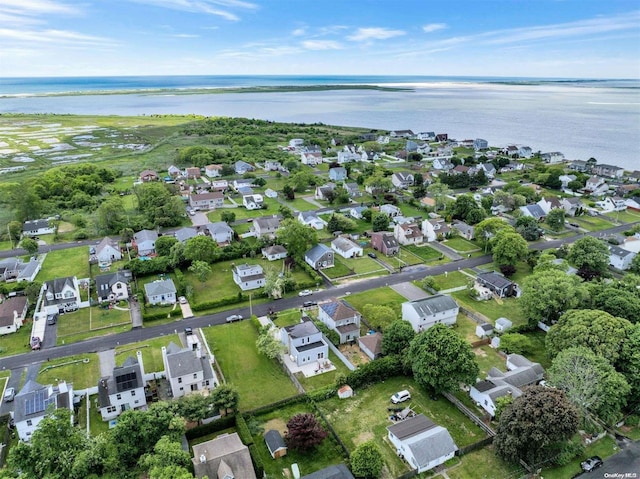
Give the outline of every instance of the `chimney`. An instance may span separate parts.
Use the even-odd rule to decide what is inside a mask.
[[[137,351],[136,354],[137,360],[140,366],[141,372],[143,379],[144,380],[145,371],[141,351]]]

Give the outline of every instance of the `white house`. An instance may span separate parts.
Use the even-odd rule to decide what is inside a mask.
[[[220,177],[221,175],[222,169],[222,165],[213,164],[205,166],[205,175],[210,178]]]
[[[263,269],[260,265],[250,265],[246,263],[244,264],[236,265],[232,270],[234,282],[244,291],[256,289],[265,286],[265,277]]]
[[[290,140],[288,144],[290,148],[296,148],[300,147],[304,145],[304,139],[295,138]]]
[[[72,277],[58,278],[44,283],[42,287],[43,302],[42,303],[43,308],[48,310],[56,308],[60,314],[77,310],[80,306],[80,292],[77,278],[74,276]]]
[[[226,222],[220,221],[221,222],[210,223],[204,226],[209,234],[219,245],[229,243],[233,240],[234,234],[233,230]]]
[[[433,168],[437,170],[442,170],[447,171],[454,168],[454,166],[448,159],[444,158],[435,158],[432,163]]]
[[[407,223],[403,224],[396,224],[394,228],[394,234],[399,244],[403,245],[420,244],[424,242],[424,236],[421,229],[417,224],[411,223]]]
[[[331,248],[337,253],[341,256],[345,258],[351,258],[363,255],[363,248],[354,242],[347,238],[342,236],[340,236],[331,241]]]
[[[314,211],[301,211],[298,215],[298,221],[317,230],[323,229],[326,224],[322,219],[318,217]]]
[[[472,226],[462,221],[457,220],[452,223],[452,227],[457,230],[462,237],[468,240],[473,240],[475,237],[475,230],[474,226]]]
[[[609,246],[609,265],[619,270],[627,270],[630,266],[637,253],[615,246]]]
[[[600,201],[596,202],[596,205],[603,209],[605,212],[618,211],[624,211],[628,208],[624,199],[620,197],[607,197]]]
[[[398,455],[402,457],[414,469],[419,473],[430,470],[453,458],[458,448],[446,428],[439,426],[422,414],[414,416],[387,427],[389,441],[393,444]]]
[[[337,155],[337,160],[338,164],[343,164],[351,162],[357,162],[361,160],[361,154],[356,152],[348,151],[339,151]]]
[[[328,268],[334,266],[334,251],[330,248],[320,242],[305,253],[305,260],[313,269],[318,270]]]
[[[476,138],[473,142],[473,146],[474,150],[483,150],[488,148],[488,141],[484,139],[478,138]]]
[[[36,236],[55,233],[55,226],[47,219],[37,219],[39,220],[26,221],[24,222],[22,232],[23,236],[27,236],[31,237]]]
[[[95,278],[96,291],[97,297],[99,302],[127,300],[129,298],[128,287],[129,284],[132,280],[132,273],[128,270],[118,270],[117,272],[100,275]]]
[[[280,220],[276,215],[271,216],[255,218],[252,223],[252,229],[257,237],[275,237],[276,232],[280,225]]]
[[[562,207],[569,216],[575,216],[578,211],[584,207],[580,197],[569,197],[567,198],[562,198],[561,203]]]
[[[151,305],[160,304],[158,305],[176,304],[176,293],[177,291],[174,282],[170,279],[158,280],[144,284],[145,294],[147,298],[147,302]]]
[[[402,189],[406,189],[413,186],[414,180],[414,175],[411,173],[401,171],[393,174],[391,178],[393,185],[397,188]]]
[[[513,324],[509,319],[503,317],[499,317],[495,322],[495,331],[501,333],[503,333],[507,331],[512,328]]]
[[[19,439],[26,442],[30,441],[32,434],[36,430],[39,423],[46,417],[49,407],[56,409],[61,409],[66,408],[70,410],[72,424],[73,422],[73,390],[72,385],[62,381],[56,386],[52,385],[43,386],[32,380],[28,380],[19,392],[14,399],[14,413],[13,417],[16,429]]]
[[[243,204],[247,210],[254,210],[263,208],[264,201],[262,195],[256,194],[251,195],[243,195]]]
[[[396,206],[391,204],[384,204],[380,206],[380,212],[383,213],[392,218],[398,216],[402,214],[401,210]]]
[[[300,153],[301,163],[310,166],[314,166],[322,163],[323,159],[321,151],[304,151]]]
[[[425,241],[430,242],[436,241],[439,237],[444,238],[445,235],[450,231],[450,227],[446,224],[442,218],[437,218],[433,219],[428,219],[423,220],[422,225],[422,230],[424,237]]]
[[[455,300],[450,296],[442,294],[438,294],[424,299],[402,303],[402,320],[410,322],[415,332],[419,333],[437,324],[454,325],[456,322],[457,315],[459,311],[459,307]]]
[[[300,323],[290,326],[285,327],[280,330],[281,342],[287,347],[287,353],[290,358],[297,366],[301,366],[312,363],[317,361],[323,363],[328,359],[329,355],[328,350],[328,346],[325,342],[321,333],[311,320],[307,320]]]
[[[340,299],[325,303],[320,303],[318,311],[318,319],[330,329],[338,333],[341,344],[359,339],[360,333],[360,323],[361,315],[348,303],[344,300]]]
[[[222,192],[218,191],[214,191],[212,192],[198,193],[189,195],[189,205],[193,208],[197,208],[205,210],[219,208],[223,206],[224,202],[224,196]]]
[[[195,349],[191,348],[181,348],[171,341],[168,347],[162,347],[162,354],[165,373],[171,388],[172,396],[175,398],[181,397],[193,392],[205,390],[210,390],[216,387],[218,383],[217,378],[211,364],[211,360],[207,356],[202,350],[198,343]]]
[[[111,263],[122,259],[122,254],[118,242],[108,237],[106,237],[96,246],[95,251],[96,251],[95,255],[100,262],[107,263]]]
[[[24,323],[28,308],[28,302],[26,296],[17,296],[6,299],[4,302],[0,303],[0,335],[4,335],[16,332]]]
[[[158,238],[158,233],[153,230],[142,230],[135,233],[133,237],[132,245],[138,252],[138,256],[146,256],[150,255],[155,254],[155,242]]]
[[[275,245],[266,247],[261,250],[262,255],[269,261],[274,261],[286,258],[288,253],[285,247],[281,245]]]
[[[98,402],[103,422],[116,418],[123,412],[130,409],[140,409],[145,408],[147,404],[145,394],[144,372],[141,360],[141,353],[137,353],[139,361],[130,355],[121,366],[113,368],[113,375],[101,378],[98,382]]]
[[[541,159],[545,162],[550,164],[554,164],[561,163],[565,158],[563,153],[559,152],[548,152],[546,153],[542,153],[541,155]]]

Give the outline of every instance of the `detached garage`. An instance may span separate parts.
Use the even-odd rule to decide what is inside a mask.
[[[287,453],[287,447],[283,439],[278,431],[274,429],[267,431],[264,435],[265,442],[270,453],[273,459],[285,456]]]

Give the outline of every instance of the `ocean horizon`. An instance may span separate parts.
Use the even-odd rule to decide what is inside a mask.
[[[569,160],[595,158],[600,163],[615,164],[629,170],[640,169],[640,80],[597,79],[436,76],[307,76],[275,75],[177,76],[0,78],[0,113],[46,113],[133,116],[163,114],[246,117],[272,121],[357,127],[382,130],[405,129],[443,132],[456,139],[485,138],[491,146],[526,145],[537,151],[561,151]],[[263,87],[310,87],[316,85],[376,85],[390,88],[385,90],[366,89],[222,92],[219,89]],[[205,89],[217,89],[215,93],[206,93]]]

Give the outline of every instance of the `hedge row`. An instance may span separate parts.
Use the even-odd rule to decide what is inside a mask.
[[[404,370],[401,356],[396,355],[390,355],[367,363],[346,375],[346,383],[354,389],[359,388],[377,383],[391,377],[404,375]]]
[[[321,285],[322,279],[320,275],[303,259],[296,258],[296,265],[301,267],[312,279],[314,282],[313,286]],[[296,285],[300,288],[304,288],[300,284]]]
[[[337,393],[337,389],[336,386],[330,385],[307,393],[309,400],[317,402],[321,402],[335,397]]]
[[[256,476],[260,478],[264,477],[264,466],[260,455],[256,445],[252,444],[248,446],[249,451],[252,461]]]
[[[298,395],[287,398],[249,411],[245,411],[244,414],[249,415],[266,414],[285,406],[302,402],[307,400],[307,394],[298,394]]]
[[[241,440],[245,445],[250,446],[254,444],[253,438],[244,418],[240,413],[236,417],[236,429],[239,436]]]
[[[200,425],[186,431],[185,435],[189,441],[197,438],[233,427],[236,423],[236,419],[235,415],[227,415],[209,423]]]
[[[142,316],[144,321],[152,321],[156,320],[165,319],[168,317],[174,318],[180,316],[182,313],[181,309],[175,308],[177,309],[172,310],[168,312],[148,312],[150,313],[145,312]]]

